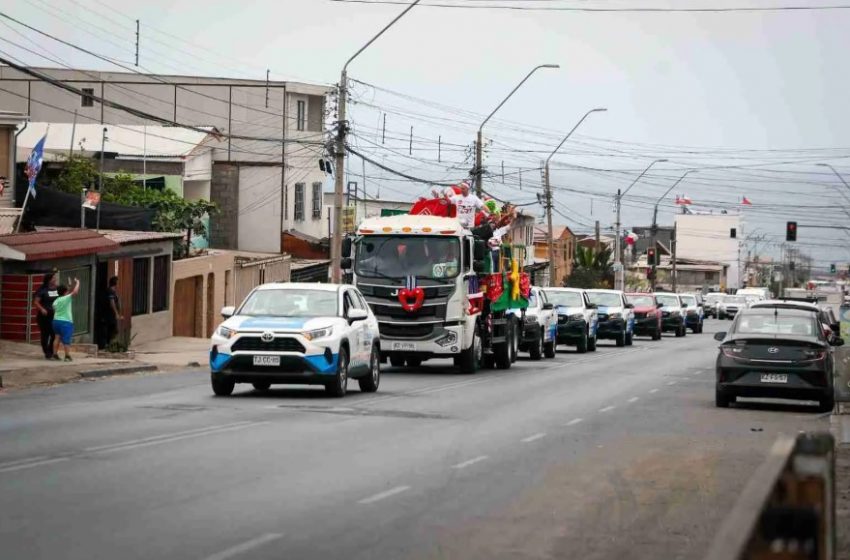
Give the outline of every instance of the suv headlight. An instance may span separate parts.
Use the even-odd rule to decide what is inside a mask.
[[[569,321],[579,321],[584,320],[584,315],[580,313],[579,314],[575,314],[571,315],[568,316]]]
[[[524,322],[527,323],[536,323],[537,321],[537,317],[533,315],[526,315],[524,318]]]
[[[302,336],[308,340],[313,340],[326,337],[331,336],[333,332],[333,327],[324,327],[326,328],[317,329],[310,331],[302,332]]]
[[[222,337],[228,339],[232,338],[238,334],[238,331],[228,328],[222,325],[223,326],[219,326],[216,332],[217,335]]]

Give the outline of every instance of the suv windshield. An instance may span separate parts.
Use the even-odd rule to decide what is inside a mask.
[[[659,302],[663,304],[663,306],[668,308],[673,307],[673,308],[682,306],[681,305],[677,297],[678,296],[667,294],[659,294],[655,296]]]
[[[638,307],[655,307],[656,305],[654,298],[652,296],[644,295],[637,296],[627,296],[628,301],[634,305]]]
[[[547,291],[546,294],[549,302],[551,302],[554,306],[575,307],[583,307],[581,293],[573,292]]]
[[[693,307],[697,305],[696,299],[694,296],[682,295],[684,296],[680,296],[683,303]]]
[[[591,303],[593,303],[599,306],[612,307],[622,307],[622,300],[620,295],[615,293],[601,292],[588,292],[588,297]]]
[[[268,290],[257,290],[250,294],[236,314],[244,316],[300,317],[338,316],[337,291],[302,289],[270,289]]]
[[[368,277],[401,278],[412,276],[436,279],[456,277],[460,270],[460,256],[458,239],[453,237],[407,236],[385,236],[371,235],[361,239],[357,245],[355,271],[359,276]]]
[[[734,332],[741,334],[763,334],[774,335],[789,334],[805,336],[816,336],[817,332],[815,322],[810,316],[771,314],[743,314],[739,320]]]

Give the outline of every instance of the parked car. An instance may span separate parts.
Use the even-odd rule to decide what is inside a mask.
[[[720,300],[725,295],[717,291],[704,295],[704,315],[707,319],[709,317],[718,318],[718,307]]]
[[[821,411],[831,411],[834,405],[833,378],[833,355],[816,314],[804,310],[778,307],[744,309],[732,324],[730,331],[715,333],[715,339],[721,341],[716,366],[716,407],[726,407],[740,397],[786,398],[818,401]],[[837,337],[831,346],[842,346],[844,341]]]
[[[596,305],[591,303],[585,290],[570,288],[547,288],[543,290],[557,312],[557,342],[561,344],[576,346],[577,352],[582,353],[596,350],[597,340],[598,315]]]
[[[660,309],[658,301],[654,294],[642,293],[630,293],[626,295],[627,300],[634,306],[633,310],[635,319],[633,331],[635,336],[650,336],[652,340],[659,340],[662,335],[662,313]]]
[[[745,296],[726,295],[719,301],[718,312],[718,319],[732,319],[739,310],[746,308],[749,304]]]
[[[662,321],[662,332],[674,332],[676,337],[682,337],[686,336],[687,330],[686,330],[684,310],[685,306],[678,294],[672,293],[660,292],[655,294],[656,298],[661,305]]]
[[[624,292],[617,290],[591,289],[586,292],[591,303],[597,305],[598,320],[597,337],[601,339],[613,339],[618,347],[633,345],[634,316],[632,304],[627,301]]]
[[[557,314],[554,310],[554,305],[548,301],[547,296],[539,287],[532,287],[529,296],[529,306],[523,313],[519,310],[510,310],[510,312],[523,321],[518,350],[528,352],[531,360],[539,360],[544,356],[548,358],[554,358],[556,354],[557,338]]]
[[[302,283],[273,283],[262,285],[252,290],[238,308],[225,307],[221,313],[225,320],[215,331],[211,338],[210,361],[212,390],[218,396],[230,396],[236,383],[251,383],[256,390],[265,391],[273,384],[323,384],[329,396],[340,397],[346,396],[348,378],[357,378],[361,391],[376,392],[380,381],[380,356],[378,323],[359,291],[350,285]]]
[[[685,323],[686,327],[691,329],[693,333],[697,334],[702,333],[704,320],[704,315],[701,297],[695,294],[681,294],[680,298],[685,305],[684,311]]]

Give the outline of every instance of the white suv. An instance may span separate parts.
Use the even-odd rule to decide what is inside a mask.
[[[550,302],[554,305],[557,316],[557,342],[576,346],[577,353],[583,353],[596,350],[598,319],[596,305],[591,303],[585,290],[573,288],[546,288],[544,291]]]
[[[592,289],[587,291],[590,302],[596,304],[598,312],[598,324],[597,337],[603,339],[613,339],[618,347],[629,346],[633,344],[634,315],[633,311],[634,305],[628,302],[623,292],[618,290],[598,289]]]
[[[542,357],[554,358],[556,354],[557,338],[557,314],[552,303],[550,303],[544,291],[536,287],[532,287],[529,299],[529,305],[523,315],[520,310],[510,310],[510,313],[522,318],[522,326],[519,344],[519,350],[528,352],[531,360],[538,360]]]
[[[378,323],[357,288],[347,285],[300,283],[273,283],[259,286],[251,292],[237,309],[226,307],[221,311],[225,320],[215,331],[211,339],[210,361],[212,390],[218,396],[230,396],[236,383],[251,383],[256,390],[265,391],[273,384],[323,384],[330,396],[341,397],[346,394],[348,377],[357,378],[362,392],[377,392],[380,379],[380,356]]]

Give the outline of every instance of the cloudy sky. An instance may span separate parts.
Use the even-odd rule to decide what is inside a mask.
[[[478,124],[531,68],[539,64],[560,64],[560,70],[539,70],[486,127],[488,191],[529,204],[540,190],[540,163],[588,109],[605,106],[608,112],[591,115],[552,162],[558,220],[584,232],[595,219],[610,227],[613,193],[626,186],[654,159],[665,158],[624,198],[624,224],[648,225],[656,199],[688,169],[698,169],[660,203],[659,222],[672,223],[674,194],[688,194],[698,210],[739,212],[742,195],[754,204],[744,210],[747,235],[768,235],[759,248],[776,252],[787,219],[822,225],[847,225],[847,189],[829,169],[815,164],[827,161],[850,180],[850,75],[845,68],[850,42],[850,2],[845,9],[705,12],[667,9],[836,6],[839,2],[808,0],[423,0],[424,4],[458,5],[464,8],[418,6],[351,64],[353,146],[389,167],[430,180],[462,180],[471,168],[470,150]],[[264,78],[267,67],[273,78],[335,84],[343,62],[404,6],[323,0],[287,0],[246,2],[150,0],[140,4],[107,0],[10,0],[1,11],[76,44],[124,60],[133,60],[135,19],[141,19],[141,63],[148,71]],[[66,64],[95,69],[113,69],[107,64],[47,40],[6,21],[23,35],[0,26],[0,49],[34,65],[55,65],[19,47],[23,44],[43,55],[45,49]],[[811,253],[819,264],[850,261],[846,233],[833,230],[800,229],[800,248]],[[365,172],[368,195],[406,199],[428,191],[427,185],[396,180],[388,173],[368,164]],[[363,181],[361,160],[351,158],[350,179]],[[652,8],[656,11],[595,11]]]

